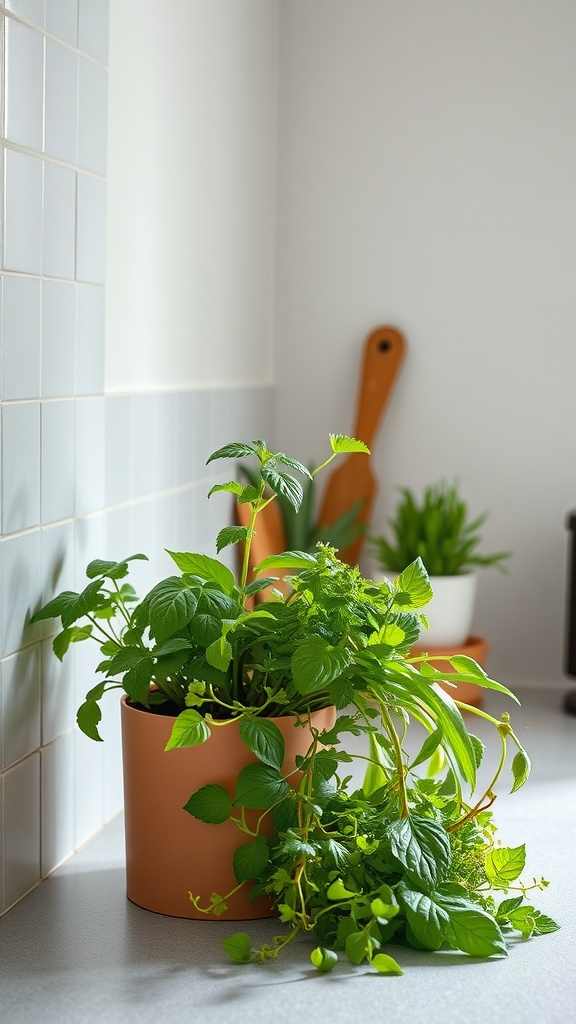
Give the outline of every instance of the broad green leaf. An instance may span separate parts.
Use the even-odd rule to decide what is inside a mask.
[[[283,765],[285,746],[284,739],[280,730],[271,720],[264,718],[248,718],[243,716],[240,722],[240,736],[249,749],[264,763],[280,771]]]
[[[261,497],[261,493],[259,488],[252,486],[243,486],[237,498],[238,504],[244,504],[256,502]]]
[[[166,641],[162,644],[156,646],[151,653],[156,657],[160,658],[172,654],[177,653],[181,651],[188,650],[192,647],[191,641],[184,637],[176,637]]]
[[[226,672],[230,663],[232,656],[232,648],[225,636],[221,636],[211,644],[206,650],[206,659],[209,665],[222,672]]]
[[[403,975],[403,970],[394,958],[387,954],[379,953],[372,957],[372,965],[379,973],[387,975]]]
[[[226,912],[227,908],[227,904],[224,898],[217,893],[213,892],[210,897],[211,902],[212,906],[212,912],[215,916],[219,916]]]
[[[302,502],[303,494],[302,486],[298,480],[290,475],[273,469],[269,464],[262,466],[261,475],[274,494],[281,495],[289,502],[297,512]]]
[[[226,594],[231,594],[235,587],[235,578],[230,569],[218,560],[202,554],[192,553],[176,552],[166,549],[169,554],[181,572],[198,576],[205,581],[212,581],[220,585]]]
[[[107,673],[109,676],[122,673],[146,660],[152,664],[152,654],[141,647],[127,646],[117,650],[116,654],[108,660],[108,668]]]
[[[497,914],[496,916],[498,921],[506,919],[509,914],[520,907],[523,902],[523,896],[518,896],[502,901],[498,907]]]
[[[101,597],[99,593],[102,586],[102,581],[98,579],[88,585],[78,596],[75,602],[71,604],[62,612],[61,617],[62,624],[64,628],[72,625],[78,619],[84,617],[87,613],[96,609],[101,602]]]
[[[273,454],[276,461],[295,470],[305,476],[307,479],[312,480],[312,475],[309,469],[299,461],[286,456],[284,453],[279,452]]]
[[[441,742],[443,737],[442,729],[439,727],[432,732],[425,740],[417,756],[410,764],[411,769],[428,760],[434,753]]]
[[[411,881],[429,890],[446,877],[451,863],[451,848],[449,838],[444,828],[434,820],[415,815],[392,822],[389,831],[389,839],[392,854],[402,865]]]
[[[485,747],[481,740],[473,734],[469,733],[470,742],[473,748],[476,765],[477,768],[481,765],[484,755]]]
[[[226,526],[218,534],[216,540],[216,546],[217,552],[230,545],[245,541],[249,538],[254,536],[255,531],[249,527],[237,526]]]
[[[397,623],[389,623],[383,628],[381,635],[381,641],[386,644],[392,647],[400,646],[406,638],[406,633]]]
[[[521,747],[514,757],[512,763],[513,785],[510,793],[515,792],[523,786],[527,780],[529,776],[531,768],[531,762],[525,750]]]
[[[354,453],[361,453],[370,454],[370,450],[364,442],[343,434],[329,434],[330,442],[333,452],[337,454]]]
[[[370,957],[376,945],[376,940],[371,937],[365,930],[361,931],[355,931],[348,935],[345,942],[345,948],[346,954],[351,963],[358,966],[363,960]]]
[[[282,851],[286,856],[295,857],[301,855],[308,857],[314,857],[317,851],[311,844],[304,842],[291,828],[287,830],[285,841],[282,844]]]
[[[77,714],[77,722],[80,729],[90,738],[96,741],[102,741],[102,737],[100,736],[97,728],[102,716],[100,708],[96,701],[87,699],[78,709]]]
[[[350,664],[352,659],[349,649],[333,647],[322,637],[313,635],[305,639],[297,648],[292,656],[291,663],[294,686],[298,692],[305,695],[314,693],[324,689],[341,675]]]
[[[429,603],[433,596],[433,591],[429,581],[429,577],[421,558],[417,558],[396,577],[393,584],[393,596],[395,604],[405,609],[420,609]]]
[[[262,835],[258,835],[254,841],[240,845],[236,850],[233,857],[233,868],[236,881],[240,883],[257,878],[267,865],[269,858],[269,853],[266,841]]]
[[[79,596],[77,592],[65,591],[53,599],[31,616],[30,622],[33,624],[43,620],[60,617],[67,612],[71,607],[75,606]]]
[[[267,809],[280,802],[289,792],[290,788],[276,770],[267,765],[260,763],[252,763],[243,768],[238,777],[234,804],[249,809]]]
[[[399,911],[399,907],[397,904],[385,903],[381,898],[376,898],[370,902],[370,910],[375,917],[388,920],[396,916]]]
[[[92,623],[82,627],[69,627],[61,632],[54,638],[53,645],[53,650],[57,657],[61,660],[68,649],[70,643],[74,643],[81,642],[89,638],[92,634],[93,628]]]
[[[486,912],[478,907],[465,908],[454,906],[449,909],[449,923],[446,933],[446,938],[452,947],[476,957],[488,957],[494,955],[507,956],[507,947],[501,931],[495,920]]]
[[[210,498],[215,493],[224,491],[232,493],[238,496],[243,492],[243,485],[236,481],[231,481],[226,483],[214,485],[208,493],[207,497]]]
[[[106,561],[98,559],[91,561],[86,570],[86,576],[90,579],[94,579],[98,576],[116,580],[125,577],[129,571],[128,566],[129,562],[135,560],[149,560],[146,555],[140,553],[128,557],[117,562],[110,561]]]
[[[128,669],[123,676],[123,687],[128,696],[137,703],[147,705],[150,692],[150,686],[154,672],[154,666],[151,658],[145,657]]]
[[[358,894],[346,888],[341,878],[339,878],[332,882],[327,891],[326,894],[327,899],[335,901],[341,901],[358,895]]]
[[[291,569],[298,570],[309,569],[317,564],[317,560],[315,556],[303,551],[289,551],[277,555],[271,556],[265,559],[257,565],[254,571],[257,574],[263,571],[282,569]]]
[[[198,599],[198,586],[194,588],[182,578],[173,576],[164,580],[153,589],[148,596],[149,603],[150,633],[158,643],[162,643],[179,631],[190,622],[195,612]]]
[[[317,947],[310,953],[310,960],[317,970],[324,972],[328,972],[332,970],[337,962],[338,958],[336,953],[333,951],[324,947]]]
[[[442,945],[445,939],[449,923],[449,913],[435,900],[433,895],[428,895],[416,890],[411,889],[402,882],[399,888],[399,896],[403,902],[407,921],[415,938],[422,947],[429,950],[438,950]]]
[[[424,709],[444,732],[443,746],[453,772],[473,789],[476,782],[476,761],[469,734],[461,714],[452,699],[438,684],[427,682],[414,673],[410,672],[407,666],[389,664],[387,669],[386,690],[395,696],[400,706],[414,713],[415,709]]]
[[[534,923],[534,934],[538,935],[549,934],[559,930],[559,925],[554,920],[538,911],[533,908],[529,908],[532,912]]]
[[[221,945],[230,958],[237,963],[249,963],[251,959],[251,942],[249,936],[243,932],[238,932],[222,940]]]
[[[199,789],[192,795],[184,806],[184,810],[203,822],[214,824],[219,824],[225,821],[230,817],[232,806],[230,796],[224,787],[216,784],[209,784]]]
[[[238,459],[249,455],[253,455],[257,454],[257,449],[252,445],[245,443],[238,443],[234,442],[226,445],[213,452],[206,461],[206,465],[218,459]]]
[[[271,586],[278,582],[278,577],[263,577],[255,580],[247,586],[245,591],[246,597],[252,596],[269,586]]]
[[[185,710],[179,714],[174,723],[170,737],[165,749],[168,750],[199,745],[207,740],[211,734],[210,730],[203,717],[193,708]]]
[[[468,656],[462,655],[457,655],[448,658],[452,667],[456,670],[456,674],[446,673],[442,674],[444,679],[456,682],[461,681],[473,683],[483,688],[504,694],[513,700],[515,703],[520,704],[519,699],[505,686],[489,678],[480,665]]]
[[[525,844],[514,848],[504,847],[496,847],[487,854],[485,860],[485,868],[488,879],[492,887],[502,889],[508,889],[510,883],[518,878],[525,866],[526,857]]]

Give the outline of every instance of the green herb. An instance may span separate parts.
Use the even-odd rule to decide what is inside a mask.
[[[417,558],[421,558],[431,576],[451,576],[466,572],[477,566],[502,568],[505,560],[510,556],[510,552],[502,552],[486,555],[478,554],[478,548],[481,542],[480,530],[488,515],[487,511],[470,521],[466,502],[460,497],[457,486],[442,483],[425,488],[421,502],[408,487],[399,489],[402,496],[393,516],[388,522],[392,537],[375,536],[372,540],[381,568],[399,572]]]
[[[298,509],[305,493],[299,478],[310,479],[342,452],[368,452],[364,444],[342,435],[331,435],[331,454],[315,471],[258,441],[225,445],[208,459],[251,459],[257,469],[247,485],[232,481],[215,485],[209,494],[230,493],[250,507],[249,526],[221,529],[215,547],[243,543],[244,555],[239,581],[220,560],[196,553],[169,552],[178,572],[159,582],[140,602],[126,580],[134,555],[119,562],[96,560],[87,567],[88,584],[81,593],[62,592],[35,615],[34,621],[58,617],[62,627],[54,640],[55,653],[62,659],[72,643],[94,640],[101,648],[100,679],[77,712],[84,733],[99,741],[100,701],[107,689],[122,688],[134,704],[151,711],[164,710],[177,715],[167,748],[193,746],[205,742],[213,731],[239,719],[240,736],[257,760],[240,770],[233,795],[216,782],[192,792],[184,810],[215,828],[231,820],[240,832],[233,860],[236,888],[249,885],[254,896],[270,894],[285,931],[257,950],[243,931],[224,939],[224,949],[238,964],[272,959],[301,932],[314,937],[311,962],[320,972],[332,971],[340,952],[353,966],[367,962],[381,976],[402,974],[396,959],[381,950],[390,942],[432,951],[448,948],[479,957],[506,956],[509,935],[544,935],[558,926],[526,901],[529,893],[548,884],[542,879],[526,885],[519,880],[525,861],[524,847],[499,847],[491,810],[512,744],[511,791],[522,788],[531,766],[505,712],[499,719],[451,698],[441,684],[469,682],[515,701],[513,694],[468,657],[413,655],[432,590],[420,553],[403,566],[394,584],[364,579],[358,567],[343,563],[332,546],[322,542],[311,551],[295,549],[268,557],[255,570],[256,580],[247,578],[250,550],[261,510],[278,497]],[[313,742],[290,776],[283,776],[284,741],[272,717],[296,714],[309,721]],[[488,720],[500,736],[500,752],[489,785],[478,795],[475,784],[484,746],[467,728],[462,709]],[[291,569],[287,590],[251,608],[250,596],[276,582],[276,571]],[[320,734],[310,723],[311,711],[335,705],[339,715],[333,728]],[[233,893],[213,893],[207,906],[191,893],[197,911],[220,917]],[[409,760],[403,741],[413,721],[426,732],[420,750]],[[353,789],[349,767],[358,758],[365,767],[361,786]],[[344,744],[349,735],[365,738],[365,754]],[[465,560],[471,562],[477,519],[469,528]]]

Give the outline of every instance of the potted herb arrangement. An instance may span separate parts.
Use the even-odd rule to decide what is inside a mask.
[[[501,569],[511,552],[480,554],[481,535],[480,531],[488,516],[487,511],[471,520],[468,509],[456,485],[442,482],[425,488],[421,500],[408,488],[400,488],[401,497],[389,524],[389,534],[373,536],[372,543],[380,571],[390,578],[420,556],[428,572],[434,596],[426,611],[426,626],[425,643],[431,648],[449,647],[453,649],[466,644],[470,636],[477,588],[477,568],[494,566]]]
[[[101,645],[103,680],[90,690],[77,716],[81,729],[98,740],[99,701],[108,688],[121,688],[125,754],[130,755],[129,716],[147,726],[162,725],[160,740],[148,731],[135,782],[126,784],[126,815],[134,815],[129,802],[140,799],[143,831],[161,836],[155,874],[171,874],[180,841],[186,844],[185,881],[179,883],[190,912],[167,910],[185,916],[251,917],[277,914],[283,932],[256,950],[244,930],[228,936],[222,945],[237,963],[273,958],[301,932],[313,936],[311,961],[321,971],[331,970],[341,950],[353,965],[366,961],[381,974],[401,973],[401,966],[384,948],[390,943],[432,950],[448,947],[475,956],[505,955],[507,934],[537,935],[558,927],[529,903],[528,891],[548,883],[515,883],[524,866],[524,850],[498,847],[491,806],[511,745],[512,790],[520,789],[529,774],[529,761],[504,711],[500,720],[470,708],[492,723],[500,736],[502,752],[487,789],[475,790],[483,745],[467,730],[460,703],[442,689],[433,657],[412,654],[432,590],[421,558],[404,568],[393,583],[367,580],[356,566],[345,565],[331,546],[321,543],[314,552],[290,551],[271,556],[257,567],[259,578],[247,580],[249,551],[262,509],[280,493],[299,506],[302,486],[293,474],[310,475],[302,464],[257,442],[225,445],[209,459],[249,459],[258,465],[258,480],[248,485],[234,481],[216,485],[210,493],[226,491],[251,508],[249,525],[224,527],[217,539],[218,551],[232,542],[245,545],[239,582],[222,562],[203,555],[171,553],[180,573],[160,582],[138,603],[126,579],[131,561],[91,563],[83,594],[60,594],[34,617],[61,617],[63,628],[53,643],[60,657],[71,643],[93,638]],[[453,655],[448,683],[466,681],[516,699],[468,657]],[[182,841],[158,826],[156,803],[170,806],[191,831]],[[288,589],[249,609],[246,603],[285,569],[292,570]],[[367,452],[365,445],[342,435],[331,435],[331,453],[321,468],[342,452]],[[211,874],[218,844],[223,834],[230,876]],[[157,751],[164,766],[147,774],[146,763]],[[215,742],[216,754],[207,765],[198,759]],[[193,859],[198,845],[206,850],[203,865]],[[366,768],[354,783],[354,762]],[[408,738],[419,737],[411,754]]]

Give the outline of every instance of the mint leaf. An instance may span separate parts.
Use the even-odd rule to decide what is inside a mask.
[[[209,784],[199,789],[192,795],[184,806],[184,810],[201,821],[212,824],[221,824],[229,818],[232,810],[232,804],[229,794],[222,786],[215,784]]]
[[[262,835],[258,835],[254,842],[243,844],[236,849],[233,858],[233,866],[236,882],[241,883],[256,878],[267,865],[269,858],[269,853],[266,841]]]
[[[450,922],[446,933],[446,937],[451,946],[472,956],[487,957],[494,955],[500,955],[507,956],[507,950],[504,938],[496,921],[486,912],[476,907],[469,907],[451,906],[449,910]],[[445,908],[450,905],[446,901]]]
[[[451,850],[449,838],[444,828],[438,822],[416,815],[392,823],[389,832],[390,847],[393,855],[405,869],[408,877],[411,881],[429,890],[446,877],[451,863]]]
[[[195,553],[175,552],[165,549],[181,572],[197,576],[206,581],[214,582],[220,585],[226,594],[231,594],[235,587],[235,578],[230,569],[218,560],[202,554]]]
[[[280,495],[286,499],[298,513],[303,497],[303,492],[302,485],[293,477],[288,474],[279,472],[275,470],[269,465],[263,465],[261,472],[262,478],[275,495]]]
[[[102,716],[100,707],[95,700],[88,699],[78,708],[77,715],[77,723],[82,732],[90,738],[96,741],[102,741],[102,737],[100,736],[97,728]]]
[[[361,453],[370,454],[370,450],[364,442],[343,434],[329,434],[332,450],[335,454],[354,453]]]
[[[531,762],[525,750],[520,748],[513,759],[512,764],[513,784],[510,792],[514,793],[524,785],[529,776],[531,768]]]
[[[316,566],[317,561],[315,556],[306,552],[300,551],[289,551],[277,555],[271,556],[265,559],[257,565],[254,571],[259,574],[262,570],[292,569],[296,570],[309,569]]]
[[[351,652],[346,648],[333,647],[326,640],[319,636],[310,636],[301,643],[292,656],[291,663],[294,685],[297,691],[302,694],[310,694],[324,689],[331,683],[341,676],[352,660]]]
[[[251,944],[249,936],[243,932],[238,932],[222,940],[221,944],[224,950],[232,960],[238,963],[249,963],[251,959]]]
[[[256,448],[250,444],[242,443],[230,443],[213,452],[206,461],[206,465],[218,459],[236,459],[251,455],[257,454]]]
[[[243,716],[240,723],[240,734],[243,741],[252,752],[264,763],[280,771],[283,765],[285,746],[284,739],[280,730],[271,720],[263,718],[248,718]]]
[[[399,888],[399,896],[403,903],[407,921],[415,938],[423,948],[431,950],[438,950],[445,940],[450,919],[447,911],[433,897],[416,890],[411,889],[402,882]]]
[[[485,868],[488,879],[493,888],[508,889],[510,883],[518,878],[525,866],[526,854],[525,845],[523,844],[515,848],[501,847],[494,848],[485,857]]]
[[[254,530],[248,527],[236,526],[226,526],[217,534],[216,545],[217,552],[230,545],[244,541],[256,534]]]
[[[174,723],[170,737],[165,750],[199,745],[207,740],[211,734],[210,730],[203,717],[195,709],[187,709],[179,714]]]
[[[267,809],[279,802],[290,792],[290,788],[275,769],[260,763],[252,763],[243,768],[238,777],[234,804],[249,809]]]

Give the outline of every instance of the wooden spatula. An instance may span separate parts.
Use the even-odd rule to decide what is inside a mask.
[[[364,351],[355,424],[353,436],[371,448],[380,421],[404,356],[405,342],[401,333],[393,327],[383,326],[374,330],[366,339]],[[350,454],[334,468],[327,482],[319,515],[319,523],[330,525],[358,502],[362,502],[357,521],[363,525],[369,522],[377,489],[371,458],[357,454]],[[357,563],[364,539],[362,532],[351,544],[338,554],[342,560],[353,565]]]

